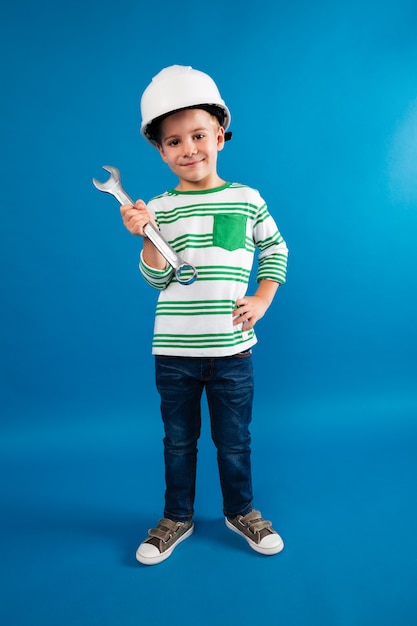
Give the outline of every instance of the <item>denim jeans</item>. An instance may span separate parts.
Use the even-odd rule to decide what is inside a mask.
[[[211,436],[216,447],[224,514],[229,517],[247,513],[252,510],[251,439],[249,430],[252,414],[253,390],[253,372],[251,351],[234,356],[213,358],[155,356],[156,383],[161,399],[161,412],[165,430],[164,445],[165,475],[166,486],[164,516],[175,521],[186,521],[192,518],[194,510],[197,456],[197,445],[201,428],[201,399],[204,388],[206,393],[210,416]]]

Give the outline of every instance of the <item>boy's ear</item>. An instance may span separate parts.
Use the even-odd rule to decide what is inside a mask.
[[[160,144],[156,144],[156,146],[159,152],[162,159],[166,164],[167,162],[167,160],[165,154],[161,145]]]
[[[219,151],[223,150],[225,142],[225,131],[223,127],[221,126],[219,126],[217,136],[217,147],[218,151]]]

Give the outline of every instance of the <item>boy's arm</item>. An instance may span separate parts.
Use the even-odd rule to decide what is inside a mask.
[[[236,301],[236,308],[233,313],[234,317],[234,325],[242,324],[245,331],[252,329],[258,320],[262,318],[271,304],[278,289],[280,283],[268,279],[264,279],[259,282],[258,287],[254,295],[241,298]]]
[[[170,284],[173,275],[173,271],[164,258],[155,247],[151,241],[145,236],[143,230],[147,223],[151,222],[155,225],[155,220],[143,201],[139,200],[134,206],[128,205],[123,205],[120,209],[124,225],[131,234],[143,237],[143,249],[140,257],[139,268],[146,282],[152,287],[158,290],[164,290]]]
[[[167,265],[165,258],[159,252],[148,238],[144,234],[143,230],[147,223],[151,222],[156,226],[155,222],[150,212],[142,200],[138,200],[134,206],[128,205],[121,206],[120,210],[124,225],[131,234],[144,237],[143,246],[143,259],[149,267],[159,270],[164,270]]]

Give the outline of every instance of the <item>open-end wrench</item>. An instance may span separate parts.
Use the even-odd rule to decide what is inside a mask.
[[[185,262],[163,237],[157,228],[150,222],[143,229],[145,234],[172,267],[174,269],[177,280],[180,284],[187,285],[193,283],[197,277],[197,270],[191,265]],[[94,178],[92,180],[93,184],[98,190],[109,193],[115,197],[121,205],[129,204],[134,206],[134,202],[122,187],[120,179],[120,172],[116,167],[110,166],[103,166],[103,169],[110,173],[110,177],[107,181],[103,183]],[[186,274],[185,278],[181,278],[182,273]],[[191,278],[189,275],[191,271]]]

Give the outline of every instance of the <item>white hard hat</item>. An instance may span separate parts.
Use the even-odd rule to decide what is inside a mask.
[[[156,143],[151,131],[152,122],[173,112],[187,108],[195,108],[200,105],[218,115],[220,123],[226,131],[229,126],[231,119],[230,112],[220,94],[216,84],[210,76],[189,66],[173,65],[162,70],[155,76],[143,93],[140,104],[142,121],[141,126],[141,132],[152,144]],[[229,133],[227,138],[231,138]]]

